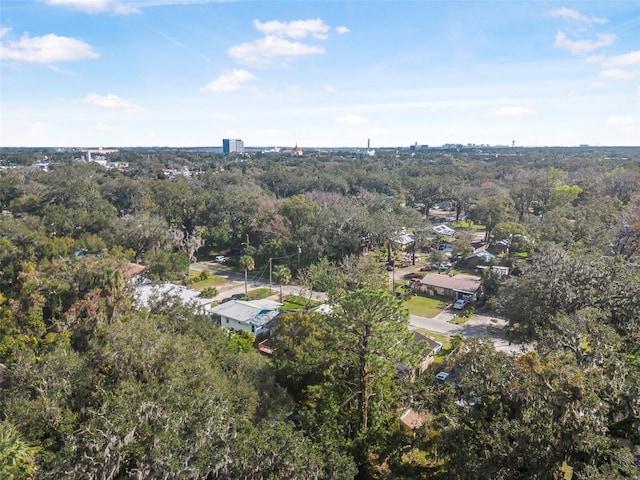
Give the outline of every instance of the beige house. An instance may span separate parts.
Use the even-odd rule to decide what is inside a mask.
[[[454,300],[463,299],[471,301],[475,301],[481,286],[481,282],[479,278],[471,275],[459,274],[454,276],[450,276],[446,274],[430,273],[422,278],[417,285],[420,290],[430,295],[440,295]]]

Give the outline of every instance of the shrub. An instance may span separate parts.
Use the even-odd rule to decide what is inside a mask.
[[[213,287],[206,287],[200,292],[200,296],[204,298],[212,298],[218,295],[218,291],[217,288]]]

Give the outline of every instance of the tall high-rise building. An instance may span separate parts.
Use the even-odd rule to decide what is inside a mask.
[[[223,139],[223,153],[237,153],[244,154],[244,145],[242,140],[238,139]]]

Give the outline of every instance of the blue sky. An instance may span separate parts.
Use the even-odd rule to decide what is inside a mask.
[[[113,146],[220,146],[223,138],[241,138],[247,146],[356,147],[392,147],[419,144],[438,146],[447,143],[535,146],[612,145],[640,145],[640,1],[555,2],[551,1],[342,1],[72,0],[1,0],[0,15],[0,146],[108,147]]]

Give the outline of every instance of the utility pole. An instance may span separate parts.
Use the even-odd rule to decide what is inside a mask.
[[[297,247],[297,268],[299,271],[300,267],[300,264],[301,248],[298,244]]]
[[[272,257],[270,258],[269,259],[269,277],[270,293],[272,290],[272,263],[273,257]]]

